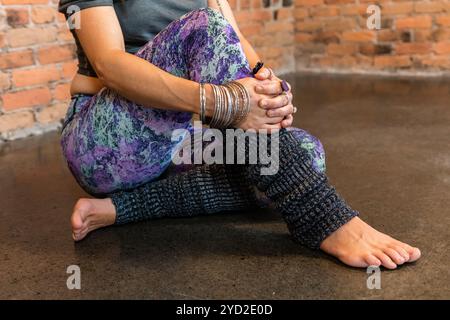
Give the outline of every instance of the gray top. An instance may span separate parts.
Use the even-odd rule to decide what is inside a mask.
[[[151,40],[172,21],[193,10],[208,6],[206,0],[101,0],[60,0],[59,7],[59,11],[64,14],[67,18],[69,17],[68,10],[70,6],[76,6],[81,10],[92,7],[101,6],[113,6],[121,26],[123,33],[126,51],[133,54],[141,47]],[[89,76],[97,76],[84,52],[82,47],[73,29],[72,31],[77,45],[77,54],[79,62],[78,67],[78,73]],[[69,13],[74,13],[73,8]]]

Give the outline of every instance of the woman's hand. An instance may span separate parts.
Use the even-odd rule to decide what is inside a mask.
[[[283,92],[281,85],[282,80],[277,77],[270,69],[263,67],[259,71],[255,76],[256,79],[262,81],[261,85],[257,87],[256,91],[260,94],[272,95],[273,96],[279,96],[276,98],[285,102],[285,104],[280,107],[276,108],[276,104],[269,104],[268,116],[277,116],[284,115],[284,118],[281,123],[281,127],[286,128],[291,126],[293,121],[293,115],[295,108],[292,103],[293,97],[291,90],[291,86],[288,84],[290,90],[286,94],[282,94]]]
[[[261,85],[261,81],[254,78],[244,78],[236,81],[244,85],[250,95],[250,110],[248,116],[237,126],[244,130],[252,129],[257,130],[264,129],[269,130],[281,128],[281,123],[285,116],[284,114],[268,116],[268,110],[271,106],[275,106],[275,109],[281,109],[287,102],[275,97],[259,93],[255,90],[257,86]],[[263,107],[264,103],[268,106]]]

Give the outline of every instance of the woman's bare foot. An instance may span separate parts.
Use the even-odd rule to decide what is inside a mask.
[[[82,199],[84,198],[78,200],[74,208],[71,219],[72,229],[72,236],[75,241],[79,241],[86,237],[91,231],[114,224],[116,217],[116,211],[111,199]]]
[[[333,233],[324,240],[320,247],[323,251],[336,257],[344,263],[350,266],[356,267],[383,266],[389,269],[394,269],[403,263],[417,261],[421,255],[420,249],[409,246],[409,245],[396,240],[376,230],[363,221],[359,218],[355,217]]]

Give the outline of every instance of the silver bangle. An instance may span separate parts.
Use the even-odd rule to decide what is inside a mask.
[[[200,120],[203,124],[204,123],[206,122],[206,118],[205,114],[206,110],[206,101],[205,86],[202,82],[200,85]]]
[[[250,95],[246,88],[240,83],[234,81],[221,86],[213,85],[211,84],[212,89],[215,100],[214,105],[214,109],[210,124],[211,127],[220,128],[227,128],[232,126],[236,126],[246,118],[250,110]],[[206,108],[206,98],[202,98],[202,108]],[[203,91],[202,95],[206,96],[205,92]]]

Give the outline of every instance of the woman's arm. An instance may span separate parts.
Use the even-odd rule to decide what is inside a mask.
[[[178,77],[172,75],[145,60],[126,52],[121,28],[113,7],[109,6],[100,6],[82,10],[75,14],[80,14],[81,28],[76,30],[77,35],[88,58],[100,79],[105,86],[115,90],[128,99],[144,106],[156,106],[165,109],[198,113],[199,105],[199,88],[198,83]],[[206,112],[207,116],[212,116],[214,95],[207,86],[207,101],[209,101]]]
[[[215,9],[220,10],[224,16],[233,27],[239,38],[244,52],[249,62],[249,63],[252,68],[256,65],[260,58],[256,52],[253,47],[247,40],[241,32],[239,28],[231,8],[227,0],[208,0],[208,6]]]
[[[231,8],[227,0],[208,0],[208,6],[221,11],[224,16],[233,27],[239,38],[244,52],[248,60],[251,67],[255,66],[257,62],[262,60],[260,58],[252,46],[241,32],[238,26]],[[286,128],[292,126],[293,118],[292,114],[294,109],[292,102],[293,97],[290,91],[287,96],[290,101],[286,103],[282,100],[287,98],[284,96],[279,96],[271,100],[267,100],[271,105],[271,109],[278,109],[268,111],[268,116],[285,116],[285,119],[281,122],[281,126]],[[277,83],[281,80],[266,68],[262,68],[255,78],[262,81],[269,79],[278,81],[272,82],[262,82],[256,89],[256,93],[271,95],[279,95],[282,93],[281,86]],[[282,107],[276,108],[277,104]]]
[[[78,19],[81,23],[81,28],[76,30],[77,35],[85,53],[103,85],[116,91],[128,99],[144,106],[195,113],[199,112],[200,99],[198,83],[174,76],[145,60],[126,52],[121,27],[113,7],[107,6],[100,6],[82,10],[76,13],[81,15]],[[280,115],[267,115],[264,109],[280,108],[288,102],[259,93],[254,90],[261,81],[253,78],[238,79],[250,93],[250,111],[246,119],[241,124],[242,128],[260,129],[277,127],[284,118]],[[211,117],[214,111],[214,94],[211,86],[205,86],[207,99],[206,116]],[[263,109],[257,106],[264,100],[267,104]]]

